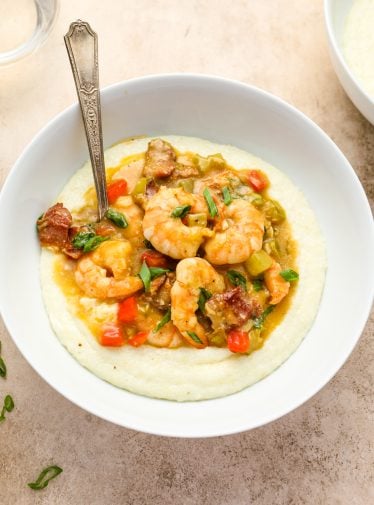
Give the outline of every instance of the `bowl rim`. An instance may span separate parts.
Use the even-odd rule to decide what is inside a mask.
[[[205,438],[239,433],[265,425],[286,415],[305,403],[324,387],[337,373],[351,354],[361,335],[369,317],[374,297],[374,267],[370,274],[371,276],[372,295],[367,297],[366,304],[360,311],[361,316],[354,336],[346,349],[334,363],[333,367],[326,368],[326,372],[302,395],[289,402],[263,418],[248,426],[248,422],[239,421],[231,428],[211,430],[209,433],[203,432],[180,433],[177,429],[150,428],[148,424],[140,426],[138,421],[134,423],[127,419],[125,424],[121,422],[80,398],[75,398],[71,390],[65,391],[63,386],[55,385],[53,380],[38,370],[38,364],[28,357],[22,346],[22,340],[16,336],[18,331],[13,327],[7,314],[3,297],[0,295],[0,313],[6,328],[21,354],[37,373],[55,390],[74,404],[91,413],[114,424],[145,433],[163,436],[183,438]],[[263,97],[296,116],[317,132],[321,139],[333,149],[354,183],[355,192],[359,193],[362,206],[365,211],[365,219],[368,230],[368,246],[374,251],[374,223],[369,203],[364,190],[357,175],[347,159],[339,148],[333,141],[318,125],[302,112],[284,100],[258,87],[235,80],[207,74],[189,73],[164,73],[142,76],[115,83],[102,89],[102,95],[110,95],[112,91],[131,85],[146,83],[150,84],[164,79],[185,84],[201,81],[230,86],[234,88],[250,91]],[[75,102],[55,116],[34,136],[21,153],[7,177],[0,193],[0,210],[8,187],[17,176],[17,167],[23,164],[29,150],[44,134],[49,129],[65,115],[78,110],[79,104]],[[145,401],[150,399],[144,396]]]
[[[343,49],[340,45],[337,40],[336,34],[330,13],[331,0],[324,0],[324,16],[326,29],[330,46],[332,49],[339,63],[348,76],[352,81],[355,86],[370,103],[370,104],[374,106],[374,97],[368,94],[359,81],[347,63],[343,53]]]

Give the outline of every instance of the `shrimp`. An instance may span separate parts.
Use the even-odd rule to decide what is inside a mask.
[[[214,236],[206,241],[205,246],[206,259],[210,262],[217,265],[240,263],[248,259],[252,253],[261,249],[264,231],[264,216],[252,204],[245,200],[236,199],[230,205],[221,208],[220,220],[217,223],[214,230],[216,232]]]
[[[264,279],[266,286],[268,289],[271,297],[269,303],[273,305],[277,304],[288,294],[290,287],[290,283],[288,282],[279,275],[282,269],[278,262],[273,260],[271,267],[265,271],[264,275]]]
[[[155,248],[162,253],[176,259],[186,258],[195,256],[205,237],[210,237],[214,234],[209,228],[202,226],[186,226],[179,217],[172,217],[172,213],[177,207],[186,206],[191,206],[190,212],[195,212],[207,214],[207,208],[203,197],[185,192],[182,188],[168,188],[164,186],[154,195],[150,198],[146,204],[145,213],[143,221],[143,230],[145,238],[150,241]]]
[[[132,196],[123,196],[118,198],[112,208],[124,214],[127,220],[128,224],[127,228],[121,230],[121,234],[127,239],[139,238],[141,243],[143,240],[142,224],[141,224],[143,217],[143,211],[139,206],[135,204]]]
[[[129,296],[143,288],[143,283],[139,277],[129,275],[130,255],[132,251],[131,244],[126,240],[110,240],[103,243],[93,252],[83,256],[78,262],[75,273],[75,279],[77,284],[88,296],[100,299],[113,298],[121,298]]]
[[[158,347],[177,347],[182,345],[183,339],[178,329],[174,326],[172,322],[169,322],[161,329],[157,332],[150,331],[147,341],[149,344]]]
[[[200,288],[204,288],[213,294],[223,292],[225,287],[223,277],[205,260],[201,258],[187,258],[179,262],[176,269],[176,281],[171,290],[171,319],[174,324],[188,343],[195,347],[200,348],[206,347],[208,343],[204,328],[198,321],[196,314],[200,292]]]

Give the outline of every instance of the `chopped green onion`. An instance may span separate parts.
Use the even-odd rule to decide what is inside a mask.
[[[155,278],[165,274],[169,272],[171,270],[157,267],[149,267],[150,274],[151,278],[151,280]]]
[[[6,412],[10,412],[13,410],[14,406],[14,402],[11,396],[9,395],[7,395],[4,399],[3,406],[0,415],[0,422],[5,420],[5,414]]]
[[[86,242],[83,248],[83,252],[85,253],[90,252],[94,250],[103,242],[109,239],[109,237],[105,236],[95,235]]]
[[[286,269],[282,271],[281,270],[280,274],[283,278],[285,280],[289,282],[293,282],[298,280],[299,278],[299,274],[293,270],[291,269]]]
[[[74,248],[78,249],[82,249],[85,245],[89,239],[93,238],[96,234],[92,231],[81,231],[83,232],[78,232],[74,237],[72,241]]]
[[[216,205],[210,192],[208,188],[205,188],[204,192],[203,190],[203,195],[206,201],[208,208],[209,212],[212,218],[213,217],[218,216],[218,210]]]
[[[191,209],[191,205],[185,205],[181,206],[177,206],[173,211],[172,210],[171,217],[179,218],[182,218],[186,216]]]
[[[254,319],[253,323],[253,327],[257,329],[261,329],[268,315],[273,311],[275,306],[273,305],[269,305],[263,312],[261,315]]]
[[[239,272],[235,270],[231,270],[227,271],[227,276],[231,284],[235,286],[241,286],[246,292],[247,290],[247,281],[245,277]]]
[[[200,310],[204,315],[205,311],[205,305],[207,301],[208,300],[212,297],[212,293],[211,293],[207,290],[204,288],[200,288],[200,292],[198,300],[198,306]]]
[[[263,284],[261,280],[257,279],[256,279],[252,281],[252,286],[255,292],[259,292],[259,291],[263,290]]]
[[[141,267],[139,274],[138,274],[142,281],[144,285],[144,288],[146,292],[149,291],[150,287],[151,277],[151,273],[149,268],[146,262],[144,261]]]
[[[196,334],[196,333],[188,331],[187,332],[187,333],[195,343],[199,344],[203,344],[203,343],[200,339]]]
[[[168,310],[159,322],[153,331],[156,333],[157,332],[171,320],[171,309],[168,309]]]
[[[128,226],[128,222],[124,214],[115,210],[111,208],[110,208],[105,212],[105,217],[110,220],[117,226],[121,228],[127,228]]]
[[[6,376],[7,369],[4,361],[3,358],[0,357],[0,377],[1,377],[5,378]]]
[[[40,474],[36,481],[32,483],[28,483],[28,485],[31,489],[35,490],[39,490],[43,489],[48,485],[49,481],[53,479],[59,475],[63,470],[59,467],[55,465],[53,465],[44,469]]]
[[[227,206],[231,204],[232,202],[232,197],[229,189],[226,185],[225,187],[223,187],[222,191],[224,202],[225,205]]]

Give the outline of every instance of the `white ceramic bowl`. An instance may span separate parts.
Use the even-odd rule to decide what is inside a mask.
[[[358,80],[352,72],[345,59],[343,51],[343,38],[346,19],[354,0],[325,0],[324,5],[325,21],[329,45],[329,51],[333,66],[341,84],[348,95],[354,104],[365,117],[374,125],[374,100],[363,88]]]
[[[170,133],[202,137],[216,142],[232,144],[256,154],[283,170],[305,194],[316,214],[327,244],[328,266],[325,289],[316,321],[297,351],[279,368],[262,381],[236,394],[224,398],[183,404],[138,396],[117,388],[101,380],[81,366],[63,347],[52,331],[43,305],[39,280],[39,248],[35,230],[35,219],[49,206],[66,182],[88,157],[78,105],[74,105],[55,118],[38,134],[20,157],[7,180],[0,197],[0,307],[6,326],[24,357],[49,384],[66,397],[88,411],[120,425],[142,431],[163,435],[187,437],[204,437],[234,433],[260,426],[289,412],[307,400],[329,381],[348,357],[363,330],[373,298],[374,280],[373,252],[374,248],[373,222],[367,200],[358,179],[348,162],[333,142],[307,117],[279,99],[260,90],[237,82],[200,75],[162,75],[141,78],[111,86],[102,92],[104,143],[108,146],[122,138],[142,134],[165,134]]]

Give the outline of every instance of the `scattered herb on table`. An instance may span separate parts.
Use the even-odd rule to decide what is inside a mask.
[[[28,484],[29,487],[34,490],[39,490],[43,489],[48,486],[50,480],[51,480],[58,476],[63,470],[59,466],[53,465],[44,469],[40,474],[36,481]]]
[[[13,398],[9,395],[7,395],[4,399],[3,406],[0,415],[0,422],[4,421],[5,419],[5,413],[7,412],[11,412],[14,408],[14,403]]]

